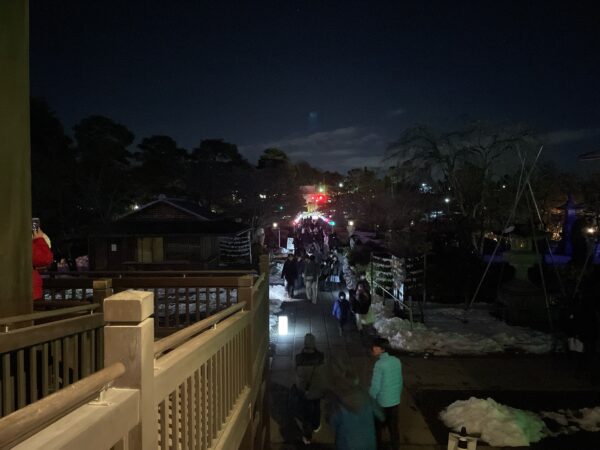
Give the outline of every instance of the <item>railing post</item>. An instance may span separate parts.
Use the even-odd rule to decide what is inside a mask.
[[[249,388],[253,391],[255,382],[254,377],[253,368],[256,355],[254,339],[255,328],[253,322],[255,311],[255,305],[253,305],[253,277],[249,275],[245,275],[238,278],[238,286],[237,290],[238,302],[246,301],[246,310],[250,311],[250,324],[247,331],[247,336],[246,383]],[[254,405],[250,402],[248,415],[250,419],[248,427],[241,443],[240,448],[247,450],[253,450],[253,411]]]
[[[260,255],[259,260],[259,274],[266,274],[267,280],[269,275],[270,269],[270,258],[268,254],[266,255]]]
[[[126,368],[126,373],[114,382],[113,386],[140,390],[140,403],[139,408],[140,422],[129,434],[129,448],[137,450],[155,449],[157,445],[157,424],[153,393],[154,375],[154,325],[152,315],[154,306],[153,301],[153,292],[127,290],[113,295],[104,300],[104,317],[107,323],[104,329],[105,347],[105,368],[116,362],[122,362]]]
[[[103,308],[104,299],[105,299],[113,294],[112,279],[98,279],[93,281],[93,302],[100,305],[99,310],[103,312],[104,306]]]

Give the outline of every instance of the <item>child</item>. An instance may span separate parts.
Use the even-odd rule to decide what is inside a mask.
[[[340,290],[338,297],[333,306],[332,314],[335,316],[338,321],[339,325],[339,333],[341,337],[343,332],[343,327],[347,321],[350,309],[350,304],[346,297],[346,293]]]

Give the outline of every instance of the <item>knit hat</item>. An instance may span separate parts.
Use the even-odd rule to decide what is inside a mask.
[[[312,349],[312,350],[316,349],[316,339],[314,335],[310,333],[305,334],[304,343],[304,348],[307,349]]]

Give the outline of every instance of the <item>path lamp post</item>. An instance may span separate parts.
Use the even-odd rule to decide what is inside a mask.
[[[445,205],[446,204],[447,213],[449,216],[449,205],[451,201],[452,200],[448,197],[445,197],[444,200]]]
[[[281,248],[281,230],[279,227],[277,222],[274,222],[273,225],[273,229],[277,229],[278,233],[278,247]]]

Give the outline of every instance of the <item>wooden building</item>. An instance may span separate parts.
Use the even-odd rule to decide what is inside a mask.
[[[232,265],[239,266],[251,264],[250,227],[245,224],[219,218],[204,208],[192,202],[160,196],[157,200],[142,206],[116,220],[90,237],[90,269],[98,271],[149,270],[193,270],[212,269]]]

